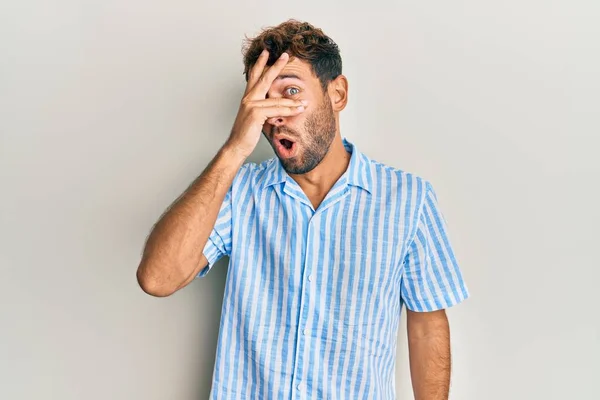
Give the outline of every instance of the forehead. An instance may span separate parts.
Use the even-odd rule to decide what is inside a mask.
[[[278,77],[274,83],[286,79],[296,79],[295,77],[305,82],[309,83],[312,81],[317,79],[312,70],[311,66],[308,62],[301,60],[297,58],[291,58],[285,66],[278,75]]]

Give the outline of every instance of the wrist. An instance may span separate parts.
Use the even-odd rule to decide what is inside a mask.
[[[227,160],[233,161],[241,165],[243,164],[250,154],[241,147],[231,142],[227,142],[221,147],[221,152]]]

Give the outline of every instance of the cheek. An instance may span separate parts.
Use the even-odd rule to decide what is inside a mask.
[[[306,114],[309,111],[305,111],[295,116],[288,117],[287,120],[288,121],[290,125],[298,126],[305,118]]]
[[[290,118],[290,122],[297,126],[303,126],[305,121],[311,116],[314,111],[311,107],[303,112]]]
[[[272,133],[272,125],[269,124],[265,122],[262,127],[262,133],[269,139]]]

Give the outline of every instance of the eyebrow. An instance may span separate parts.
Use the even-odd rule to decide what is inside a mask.
[[[278,76],[277,76],[276,80],[291,79],[303,80],[298,75],[292,74],[283,74]]]

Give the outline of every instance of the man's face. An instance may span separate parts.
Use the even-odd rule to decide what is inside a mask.
[[[291,174],[303,174],[312,170],[320,163],[327,153],[336,133],[336,120],[327,91],[323,90],[319,79],[313,74],[310,64],[295,58],[287,64],[273,83],[267,94],[267,98],[289,98],[295,100],[308,100],[305,111],[296,116],[269,118],[263,127],[263,133],[271,145],[286,171]]]

